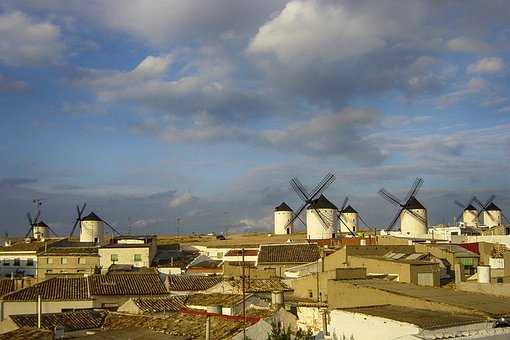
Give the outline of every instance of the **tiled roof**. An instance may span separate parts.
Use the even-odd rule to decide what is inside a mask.
[[[223,262],[222,260],[204,260],[206,261],[201,261],[197,263],[192,264],[187,268],[220,268]]]
[[[45,300],[85,300],[89,299],[87,284],[87,278],[84,277],[64,278],[55,277],[41,282],[30,287],[25,288],[8,294],[3,297],[3,300],[10,301],[36,301],[39,294]]]
[[[0,340],[52,340],[54,339],[52,331],[39,329],[29,328],[21,328],[6,333],[0,334]]]
[[[153,295],[166,294],[167,292],[163,283],[160,279],[158,274],[154,273],[130,273],[124,274],[93,275],[89,277],[91,295]]]
[[[258,264],[271,263],[305,263],[317,261],[320,257],[320,252],[317,244],[284,244],[280,245],[262,245],[258,257]]]
[[[0,247],[0,252],[29,251],[39,251],[44,250],[45,244],[45,242],[48,248],[51,244],[57,241],[58,240],[48,240],[44,242],[38,241],[33,241],[29,242],[19,241],[9,246],[6,246]]]
[[[8,278],[3,278],[5,279],[0,279],[0,296],[2,296],[15,290],[15,281]]]
[[[224,256],[242,256],[242,250],[240,249],[231,249],[233,250],[229,250]],[[244,252],[245,257],[248,256],[257,256],[258,254],[258,250],[254,249],[245,249]]]
[[[116,313],[109,313],[105,321],[105,329],[112,329],[141,328],[160,332],[174,336],[179,336],[194,339],[205,339],[205,315],[195,315],[179,313],[173,313],[169,316],[157,316],[135,315]],[[238,318],[218,316],[211,316],[211,330],[210,339],[228,339],[239,332],[242,328],[242,318]]]
[[[260,292],[287,291],[293,290],[287,286],[284,282],[277,278],[271,278],[269,279],[251,279],[245,281],[245,287],[247,292],[253,293]],[[234,288],[242,289],[242,281],[239,279],[229,281]]]
[[[66,255],[73,256],[71,255],[80,256],[78,255],[85,256],[98,256],[98,247],[51,247],[39,255],[46,256],[44,255],[53,256]]]
[[[105,311],[83,310],[84,311],[79,311],[59,313],[48,313],[42,314],[41,323],[41,327],[45,329],[52,330],[56,327],[63,327],[65,331],[71,331],[85,329],[92,329],[101,327],[107,314]],[[37,328],[37,314],[22,314],[20,315],[10,315],[10,317],[18,327],[28,327]]]
[[[203,291],[208,289],[221,282],[223,278],[219,276],[188,275],[168,275],[169,291]]]
[[[412,196],[408,201],[405,206],[406,209],[425,209],[425,207],[417,200],[415,196]]]
[[[185,302],[186,306],[232,306],[238,303],[242,302],[243,296],[238,294],[231,294],[213,293],[211,294],[193,294],[189,295]]]
[[[163,312],[178,311],[184,307],[184,303],[186,299],[186,296],[181,295],[177,296],[169,296],[160,298],[152,297],[147,297],[133,298],[133,301],[140,310],[145,313],[156,313]]]

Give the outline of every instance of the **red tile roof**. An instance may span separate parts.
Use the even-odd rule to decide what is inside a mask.
[[[167,281],[168,279],[169,289],[171,291],[203,291],[208,289],[214,286],[222,281],[224,279],[220,276],[214,276],[192,275],[169,275]]]
[[[126,274],[93,275],[89,277],[91,295],[154,295],[167,294],[165,286],[157,273],[129,273]]]
[[[41,282],[32,286],[7,294],[3,298],[4,301],[36,301],[39,294],[45,300],[89,300],[87,278],[83,277],[63,278],[56,277]]]
[[[179,311],[184,307],[184,303],[187,297],[183,295],[176,296],[169,296],[161,298],[151,297],[147,297],[133,298],[133,301],[140,310],[144,313],[155,313],[175,311]]]
[[[317,261],[320,257],[320,252],[317,244],[283,244],[279,245],[262,245],[258,257],[258,264],[275,263],[307,263]]]
[[[42,314],[41,321],[41,327],[44,329],[52,330],[56,327],[63,327],[65,331],[71,331],[85,329],[92,329],[101,327],[107,314],[105,311],[83,310],[84,311],[79,311],[59,313],[48,313]],[[22,314],[20,315],[11,315],[9,316],[18,327],[28,327],[37,328],[37,314]]]
[[[242,250],[236,249],[231,249],[233,250],[229,250],[224,256],[242,256]],[[246,249],[244,252],[245,257],[248,256],[257,256],[259,252],[258,250],[252,249]]]
[[[0,279],[0,296],[2,296],[15,290],[15,281],[10,279],[11,278],[7,278],[3,279]]]

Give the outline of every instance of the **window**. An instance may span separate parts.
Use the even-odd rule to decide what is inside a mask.
[[[217,252],[217,258],[222,258],[223,256],[223,252]]]
[[[30,258],[26,260],[26,265],[29,266],[33,266],[34,264],[34,263],[33,259]]]
[[[312,290],[308,290],[308,292],[309,298],[313,298],[313,291]]]
[[[79,259],[78,257],[78,264],[86,264],[86,258],[84,258],[80,257]]]
[[[135,254],[134,256],[134,260],[135,262],[139,262],[142,261],[142,257],[141,254]]]
[[[5,266],[9,266],[10,264],[9,260],[8,259],[4,259],[3,261],[3,265]]]
[[[67,258],[66,257],[62,257],[61,260],[61,264],[67,264]]]
[[[46,273],[51,273],[54,271],[52,269],[48,269],[47,268]]]
[[[118,254],[111,254],[111,262],[117,262],[118,260]]]
[[[20,266],[20,259],[19,258],[15,258],[14,261],[13,265],[16,266]]]
[[[53,264],[53,258],[49,257],[47,259],[47,264]]]

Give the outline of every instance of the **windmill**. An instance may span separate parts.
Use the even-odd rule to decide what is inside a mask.
[[[33,202],[36,206],[37,210],[38,211],[34,219],[28,211],[27,216],[26,214],[29,224],[29,228],[26,234],[25,233],[25,238],[29,237],[30,233],[37,240],[39,240],[46,237],[48,230],[52,232],[55,236],[58,236],[52,228],[47,225],[44,221],[40,220],[41,212],[41,208],[43,199],[34,199]]]
[[[502,218],[504,218],[508,224],[510,222],[507,217],[502,213],[501,209],[494,204],[495,195],[491,195],[484,205],[476,196],[474,199],[475,203],[480,206],[480,210],[478,216],[482,213],[483,220],[483,224],[488,227],[492,227],[504,225],[502,223]]]
[[[352,236],[356,236],[355,232],[357,227],[358,214],[349,204],[348,208],[347,205],[349,198],[346,196],[341,207],[337,212],[337,217],[340,222],[340,232],[349,232]]]
[[[453,202],[462,209],[460,214],[457,218],[457,221],[461,221],[461,219],[465,226],[473,227],[477,226],[479,221],[478,218],[479,214],[477,210],[473,205],[476,199],[476,196],[473,196],[467,204],[460,203],[457,199]]]
[[[391,231],[400,217],[400,230],[402,234],[406,234],[419,235],[427,233],[427,213],[425,207],[416,199],[415,195],[417,194],[423,183],[423,178],[417,178],[403,201],[401,201],[395,196],[389,193],[383,187],[378,193],[389,202],[398,207],[397,213],[388,226],[386,231]]]
[[[86,207],[88,203],[84,203],[81,208],[77,205],[76,207],[77,215],[72,229],[69,237],[71,238],[75,230],[78,225],[80,226],[80,242],[88,242],[101,243],[104,235],[103,234],[104,229],[103,224],[110,228],[112,231],[118,235],[120,235],[119,231],[109,223],[103,219],[99,217],[93,212],[89,213],[86,217],[82,217]]]
[[[336,226],[336,212],[337,208],[330,202],[325,197],[322,193],[335,181],[335,175],[330,172],[309,192],[296,176],[289,181],[292,188],[303,202],[297,211],[286,225],[285,229],[290,226],[298,219],[303,222],[300,216],[305,209],[307,210],[307,237],[310,239],[328,239],[334,237],[334,230]]]

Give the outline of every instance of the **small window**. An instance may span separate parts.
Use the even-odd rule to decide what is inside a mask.
[[[46,273],[51,273],[54,271],[52,269],[48,269],[47,268]]]
[[[308,290],[308,292],[309,298],[313,298],[313,291],[312,290]]]
[[[217,258],[222,258],[223,256],[223,252],[217,252],[216,256],[217,254]]]
[[[61,260],[61,264],[67,264],[67,258],[66,257],[62,257]]]
[[[134,256],[134,260],[135,262],[139,262],[142,261],[142,257],[141,254],[135,254]]]
[[[79,257],[78,260],[78,264],[86,264],[86,258]]]
[[[111,254],[111,261],[113,262],[117,262],[118,260],[118,254]]]
[[[34,264],[34,263],[33,259],[30,258],[26,260],[26,266],[33,266]]]
[[[13,265],[16,266],[20,266],[20,259],[19,258],[15,258],[14,261]]]
[[[47,260],[47,264],[53,264],[53,258],[52,257],[48,257]]]

